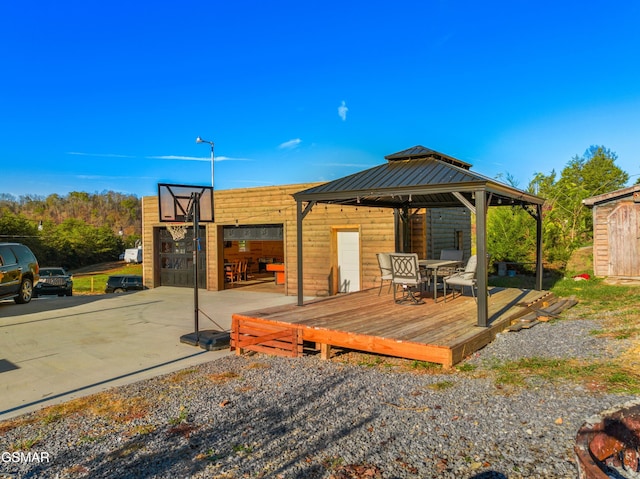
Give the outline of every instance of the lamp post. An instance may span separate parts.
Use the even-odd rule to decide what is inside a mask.
[[[214,142],[212,141],[204,140],[199,135],[196,139],[196,143],[206,143],[210,145],[211,149],[211,186],[214,187]]]

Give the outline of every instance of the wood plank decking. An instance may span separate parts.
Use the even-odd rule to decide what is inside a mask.
[[[304,341],[314,343],[320,348],[323,358],[328,357],[331,346],[438,363],[450,367],[486,345],[518,318],[534,310],[547,306],[556,300],[550,292],[513,289],[494,289],[489,299],[489,311],[490,325],[486,328],[478,327],[476,303],[472,297],[457,297],[444,303],[440,297],[437,303],[428,298],[420,305],[396,305],[391,294],[378,295],[378,288],[309,302],[303,306],[289,305],[232,315],[231,348],[239,355],[244,349],[294,357],[302,354]]]

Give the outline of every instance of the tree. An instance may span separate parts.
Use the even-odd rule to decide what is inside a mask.
[[[574,249],[591,240],[593,231],[592,212],[581,202],[586,198],[624,187],[629,178],[628,174],[615,165],[617,154],[602,146],[591,146],[582,157],[574,157],[562,171],[559,181],[555,181],[555,170],[548,176],[538,173],[530,184],[530,190],[546,199],[543,224],[544,248],[549,260],[565,262]]]
[[[525,210],[518,206],[501,206],[489,209],[487,219],[487,245],[492,261],[510,261],[522,263],[530,263],[535,261],[536,246],[536,224],[532,217]]]

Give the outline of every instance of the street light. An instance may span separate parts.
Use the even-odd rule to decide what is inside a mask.
[[[212,189],[214,186],[214,142],[202,139],[199,135],[196,139],[196,143],[206,143],[210,145],[211,149],[211,181]]]

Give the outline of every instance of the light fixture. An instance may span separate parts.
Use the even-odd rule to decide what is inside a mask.
[[[212,141],[204,140],[199,135],[196,139],[196,143],[206,143],[210,145],[211,149],[211,183],[212,189],[214,186],[214,142]]]

